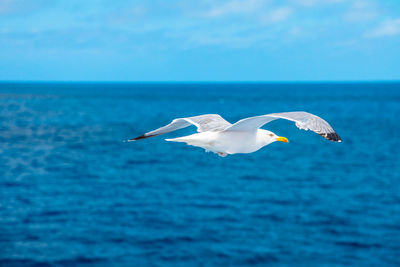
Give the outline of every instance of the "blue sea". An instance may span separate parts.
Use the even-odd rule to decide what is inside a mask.
[[[2,82],[0,86],[0,266],[344,266],[400,266],[400,83],[129,83],[22,83]],[[166,135],[128,143],[124,141],[169,123],[174,118],[217,112],[231,123],[246,117],[270,113],[302,110],[311,112],[327,120],[343,139],[342,143],[329,142],[312,132],[298,130],[292,122],[281,120],[274,121],[263,127],[291,140],[289,144],[276,142],[252,154],[237,154],[223,158],[198,148],[178,143],[164,142],[164,138],[179,137],[196,131],[191,127]]]

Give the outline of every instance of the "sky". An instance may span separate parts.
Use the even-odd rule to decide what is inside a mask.
[[[400,80],[400,0],[168,0],[84,0],[0,0],[0,81],[202,81],[355,81]]]

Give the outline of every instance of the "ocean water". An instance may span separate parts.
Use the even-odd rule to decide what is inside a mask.
[[[9,266],[310,266],[400,266],[400,83],[293,83],[289,84],[227,83],[138,84],[110,83],[0,83],[0,266]],[[174,118],[217,112],[231,122],[250,116],[303,109],[320,116],[329,122],[343,139],[342,143],[329,142],[312,132],[300,131],[290,121],[278,120],[263,127],[291,140],[288,144],[276,142],[252,154],[231,155],[225,158],[179,143],[164,142],[164,138],[181,136],[195,131],[194,126],[167,135],[129,143],[121,142],[168,123]]]

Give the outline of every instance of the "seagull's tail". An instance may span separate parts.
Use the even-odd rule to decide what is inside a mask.
[[[187,138],[183,137],[179,137],[177,138],[169,139],[165,139],[165,141],[176,142],[183,142],[188,143],[190,140]]]
[[[209,145],[205,142],[204,138],[199,138],[199,134],[194,134],[186,136],[170,139],[165,139],[166,141],[177,142],[182,142],[187,144],[188,145],[196,146],[205,148],[205,146]]]
[[[203,143],[199,140],[195,138],[193,138],[193,135],[188,135],[190,136],[186,136],[170,139],[165,139],[166,141],[175,142],[181,142],[185,143],[189,145],[198,146],[202,146]]]

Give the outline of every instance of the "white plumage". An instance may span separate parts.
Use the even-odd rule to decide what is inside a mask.
[[[217,114],[209,114],[191,117],[174,119],[171,123],[155,130],[129,140],[134,141],[151,137],[163,134],[193,125],[197,127],[198,133],[186,136],[165,140],[176,142],[184,142],[189,145],[203,148],[207,151],[211,151],[217,153],[221,156],[225,156],[229,154],[246,153],[252,153],[269,144],[276,141],[288,142],[287,138],[277,136],[275,133],[265,130],[259,128],[271,121],[278,119],[285,119],[295,122],[296,126],[301,129],[314,131],[326,139],[335,142],[341,142],[341,138],[325,120],[315,115],[305,112],[287,112],[283,113],[275,113],[242,119],[232,125]]]

